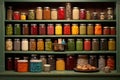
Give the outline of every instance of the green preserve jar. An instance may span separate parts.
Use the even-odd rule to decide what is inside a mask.
[[[35,18],[35,14],[34,10],[29,10],[28,15],[28,20],[34,20]]]
[[[7,24],[6,31],[6,35],[12,35],[13,33],[13,29],[12,24]]]
[[[51,39],[46,39],[45,42],[45,50],[47,51],[51,51],[52,49],[52,43]]]
[[[14,34],[16,35],[20,35],[21,33],[21,29],[20,24],[15,24],[14,27]]]
[[[79,51],[83,50],[83,40],[81,39],[77,39],[76,44],[76,50]]]
[[[86,35],[86,24],[80,24],[80,34],[82,35]]]
[[[74,51],[75,49],[75,44],[74,39],[68,39],[68,51]]]

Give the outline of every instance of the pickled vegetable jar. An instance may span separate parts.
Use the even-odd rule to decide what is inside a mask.
[[[108,42],[108,50],[113,51],[116,49],[116,44],[115,39],[110,38]]]
[[[28,20],[34,20],[35,18],[35,11],[33,10],[29,10],[28,15]]]
[[[83,40],[81,39],[77,39],[76,44],[76,50],[79,51],[83,50]]]
[[[99,40],[97,39],[92,39],[92,50],[95,51],[99,50]]]
[[[85,39],[84,42],[84,50],[87,51],[91,50],[91,43],[90,39]]]
[[[6,35],[12,35],[13,33],[13,29],[12,24],[7,24],[6,31]]]
[[[68,39],[68,50],[70,51],[74,51],[75,49],[75,44],[74,39]]]
[[[80,33],[81,35],[85,35],[86,33],[86,24],[80,24]]]
[[[15,24],[14,29],[14,34],[16,35],[20,35],[21,33],[21,29],[20,24]]]
[[[51,39],[46,39],[45,42],[45,50],[47,51],[51,51],[52,49],[52,43]]]
[[[44,43],[43,39],[38,39],[37,42],[37,50],[39,51],[43,51],[44,49]]]
[[[93,24],[88,24],[87,29],[87,35],[93,35],[94,33],[94,28]]]
[[[62,35],[62,25],[60,24],[56,24],[55,29],[55,34],[58,35]]]
[[[101,35],[102,33],[102,28],[101,24],[95,24],[95,35]]]
[[[35,51],[36,49],[36,40],[34,39],[30,39],[29,46],[29,50],[31,51]]]
[[[72,35],[78,35],[79,31],[78,29],[78,25],[76,24],[72,24]]]
[[[54,25],[52,24],[48,24],[47,29],[47,34],[50,35],[54,35]]]
[[[63,58],[57,58],[56,65],[56,70],[61,71],[65,70],[65,62]]]

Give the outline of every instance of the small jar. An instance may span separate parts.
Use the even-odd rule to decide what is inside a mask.
[[[74,39],[68,39],[68,46],[67,44],[68,48],[68,51],[74,51],[75,49],[75,43]]]
[[[44,67],[44,72],[50,72],[51,71],[50,66],[52,65],[48,64],[45,64]]]
[[[46,39],[45,42],[45,50],[47,51],[51,51],[52,49],[52,43],[51,39]]]
[[[103,27],[103,35],[109,35],[110,31],[109,27],[108,26],[104,26],[106,27]]]
[[[51,16],[51,14],[50,7],[44,7],[43,15],[43,19],[46,20],[50,20]]]
[[[26,20],[26,13],[22,12],[20,16],[21,20]]]
[[[39,34],[41,35],[45,35],[46,33],[46,28],[45,24],[39,24]]]
[[[108,14],[107,17],[108,20],[113,20],[114,16],[113,18],[113,14]]]
[[[108,43],[106,38],[101,38],[100,41],[100,50],[107,50],[108,48],[108,44],[106,43]]]
[[[37,7],[36,12],[36,20],[42,20],[43,14],[43,12],[42,7]]]
[[[97,20],[98,18],[98,13],[97,12],[93,12],[92,18],[93,20]]]
[[[85,9],[80,9],[80,19],[82,20],[86,19],[86,13]]]
[[[101,24],[95,24],[95,35],[101,35],[102,33],[102,28]]]
[[[65,8],[63,7],[59,7],[58,10],[58,20],[64,20],[65,18]]]
[[[105,14],[106,13],[102,12],[100,14],[100,20],[105,20]]]
[[[78,24],[72,24],[72,32],[71,30],[72,34],[73,35],[78,35],[79,31],[78,26]]]
[[[6,29],[6,35],[12,35],[13,33],[13,29],[12,24],[7,24]]]
[[[86,55],[78,55],[77,61],[77,65],[79,65],[83,66],[88,64],[88,56]]]
[[[99,49],[99,40],[97,39],[92,39],[92,50],[94,51],[98,51]]]
[[[52,24],[48,24],[47,29],[47,34],[50,35],[54,35],[54,25]]]
[[[77,7],[73,7],[72,14],[72,19],[75,20],[79,20],[79,8]]]
[[[43,51],[44,49],[44,43],[43,39],[38,39],[37,42],[37,50],[39,51]]]
[[[30,39],[29,46],[29,50],[31,51],[35,51],[36,49],[36,40],[34,39]]]
[[[77,39],[76,44],[76,50],[78,51],[82,51],[83,49],[83,40],[81,39]]]
[[[25,35],[29,35],[29,29],[28,24],[23,24],[22,29],[22,34]]]
[[[86,51],[90,51],[91,49],[91,43],[90,39],[85,39],[84,42],[84,50]]]
[[[20,46],[21,48],[20,43],[20,39],[14,39],[14,50],[16,51],[20,51]]]
[[[113,8],[112,7],[108,7],[107,10],[107,14],[113,14]]]
[[[28,39],[22,39],[21,48],[22,51],[28,51]]]
[[[34,10],[29,10],[28,15],[28,20],[35,20],[35,14]]]
[[[64,71],[65,69],[65,62],[63,58],[57,58],[56,63],[56,70],[59,71]]]
[[[116,28],[114,27],[110,27],[110,35],[115,35],[116,33]]]
[[[57,9],[53,8],[52,10],[51,8],[51,20],[57,20],[58,18],[58,14],[57,16],[58,12],[57,14]]]
[[[80,35],[85,35],[86,33],[86,24],[80,24]]]
[[[90,20],[91,19],[91,15],[90,11],[86,11],[86,20]]]
[[[62,35],[62,25],[60,24],[56,24],[55,29],[55,34],[58,35]]]
[[[17,67],[18,65],[17,71],[20,72],[28,72],[28,60],[18,60],[18,62]]]
[[[70,24],[64,24],[64,31],[63,29],[64,33],[62,34],[66,35],[70,35],[71,32],[70,29],[71,31]]]
[[[87,27],[87,35],[93,35],[94,33],[94,28],[93,24],[88,24]]]
[[[14,11],[13,15],[13,19],[16,20],[20,20],[20,12],[18,11]]]
[[[38,33],[38,29],[36,28],[38,28],[37,24],[31,24],[31,35],[37,35]]]
[[[21,33],[21,29],[20,24],[15,24],[14,27],[14,34],[16,35],[20,35]]]
[[[116,44],[115,39],[110,38],[108,42],[108,50],[110,51],[114,51],[116,48]]]
[[[5,42],[6,48],[7,51],[12,51],[13,49],[13,44],[12,39],[6,39],[6,44]]]

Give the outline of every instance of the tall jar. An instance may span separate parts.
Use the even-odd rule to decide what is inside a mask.
[[[51,39],[46,39],[45,42],[45,50],[47,51],[51,51],[52,49],[52,43]]]
[[[12,35],[13,33],[13,29],[12,24],[7,24],[6,31],[6,35]]]
[[[72,32],[71,30],[72,34],[73,35],[78,35],[79,31],[78,26],[78,24],[72,24]]]
[[[14,50],[16,51],[20,51],[20,47],[21,47],[20,43],[20,39],[14,39]]]
[[[107,10],[107,14],[113,14],[113,8],[112,7],[108,7]]]
[[[86,55],[78,55],[77,61],[77,65],[79,65],[83,66],[88,64],[88,56]]]
[[[28,39],[22,39],[21,46],[21,50],[24,51],[28,51]]]
[[[43,14],[43,19],[46,20],[50,20],[51,14],[50,7],[44,7]]]
[[[44,49],[44,43],[43,39],[38,39],[37,42],[37,50],[39,51],[43,51]]]
[[[86,20],[90,20],[91,19],[91,15],[90,11],[86,11]]]
[[[31,24],[31,35],[37,35],[38,33],[38,29],[36,28],[38,28],[37,25],[38,24]]]
[[[97,67],[97,57],[94,55],[90,55],[89,64],[95,67]]]
[[[71,18],[71,3],[67,2],[69,3],[66,3],[66,20],[70,20]]]
[[[70,35],[71,31],[70,24],[64,24],[64,31],[63,29],[64,33],[62,34],[66,35]]]
[[[115,39],[111,38],[110,38],[108,42],[108,50],[113,51],[116,49],[116,44]]]
[[[16,35],[20,35],[21,33],[21,29],[20,24],[15,24],[14,27],[14,34]]]
[[[59,71],[64,71],[65,69],[65,62],[63,58],[57,58],[56,63],[56,70]]]
[[[13,19],[16,20],[20,20],[20,12],[18,11],[14,11],[13,15]]]
[[[105,57],[103,56],[99,56],[98,63],[98,67],[100,70],[104,70],[105,64],[106,60],[105,62]]]
[[[13,70],[13,64],[12,57],[8,57],[7,60],[6,66],[7,70]]]
[[[29,35],[29,29],[28,24],[23,24],[22,29],[22,34],[25,35]]]
[[[50,35],[54,35],[54,25],[52,24],[48,24],[47,29],[47,34]]]
[[[51,70],[55,70],[55,60],[53,55],[48,55],[48,64],[52,65],[50,67]]]
[[[44,70],[44,65],[48,63],[47,62],[46,56],[42,55],[40,56],[40,60],[42,60],[42,70]]]
[[[35,51],[36,49],[36,40],[34,39],[30,39],[29,46],[29,50],[31,51]]]
[[[80,35],[85,35],[86,33],[86,24],[80,24]]]
[[[37,7],[36,12],[36,20],[42,20],[43,14],[43,12],[42,7]]]
[[[72,14],[72,19],[75,20],[79,20],[79,8],[77,7],[73,7]]]
[[[20,58],[19,57],[15,57],[14,60],[14,70],[17,71],[17,67],[18,61]]]
[[[39,34],[41,35],[45,35],[46,33],[46,28],[45,24],[39,24]]]
[[[86,19],[86,13],[85,9],[80,9],[80,19],[82,20]]]
[[[95,24],[95,35],[101,35],[102,33],[102,28],[101,24]]]
[[[58,10],[58,20],[64,20],[65,18],[65,8],[63,7],[59,7]]]
[[[108,48],[108,44],[106,43],[108,43],[106,38],[101,38],[100,43],[100,50],[107,50]]]
[[[8,51],[12,51],[13,49],[13,44],[12,39],[6,39],[6,44],[5,42],[6,46],[6,50]]]
[[[90,39],[84,39],[84,50],[86,51],[90,51],[91,49],[91,43]]]
[[[87,27],[87,35],[93,35],[94,33],[94,28],[93,24],[88,24]]]
[[[56,24],[55,29],[55,34],[58,35],[62,35],[62,25],[60,24]]]
[[[99,49],[99,40],[97,39],[92,39],[92,50],[94,51],[98,51]]]
[[[74,39],[68,39],[68,46],[67,44],[68,48],[68,51],[74,51],[75,49],[75,43]]]
[[[77,39],[76,44],[76,50],[78,51],[82,51],[83,49],[83,40],[81,39]]]
[[[35,20],[35,14],[34,10],[29,10],[28,13],[28,20]]]
[[[57,9],[53,8],[52,10],[51,8],[51,20],[57,20],[58,18],[58,16]]]
[[[107,56],[107,64],[106,64],[109,68],[110,66],[110,70],[114,70],[115,68],[115,61],[114,56]]]
[[[13,18],[13,13],[12,6],[9,6],[7,10],[7,20],[12,20]]]

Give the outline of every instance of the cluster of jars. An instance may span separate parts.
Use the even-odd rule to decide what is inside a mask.
[[[33,54],[32,53],[31,57],[22,57],[24,58],[16,57],[7,57],[6,62],[6,69],[9,70],[13,70],[19,72],[29,72],[27,71],[34,72],[40,72],[44,71],[45,72],[49,72],[55,70],[59,71],[68,70],[73,70],[73,68],[74,68],[78,65],[84,65],[89,64],[96,67],[96,68],[100,68],[98,69],[102,70],[106,67],[104,66],[107,66],[111,69],[109,70],[114,70],[115,68],[115,57],[113,56],[107,56],[99,55],[101,56],[93,55],[77,55],[79,56],[71,55],[66,55],[68,56],[63,58],[63,57],[58,58],[57,56],[57,58],[53,55],[47,55],[49,56],[42,55],[41,54],[39,58],[37,55]]]
[[[6,27],[6,35],[14,35],[12,34],[17,35],[22,35],[20,34],[25,35],[30,35],[28,34],[33,35],[39,35],[37,34],[44,35],[80,35],[78,34],[83,35],[95,35],[93,34],[98,35],[103,35],[101,34],[106,35],[115,35],[116,33],[116,27],[104,26],[103,26],[100,24],[79,24],[81,25],[75,24],[70,24],[72,25],[68,24],[38,24],[40,25],[34,24],[29,24],[31,25],[27,24],[17,24],[11,25],[13,24],[7,24]]]
[[[99,13],[95,11],[93,12],[88,11],[90,10],[80,9],[78,8],[80,7],[75,7],[71,8],[71,3],[66,3],[66,4],[65,8],[64,6],[58,7],[58,10],[57,8],[43,7],[44,8],[40,7],[37,7],[35,11],[34,9],[28,10],[28,13],[17,11],[13,11],[11,6],[8,7],[7,12],[7,20],[27,20],[25,19],[32,20],[36,20],[34,19],[39,20],[62,20],[66,19],[69,20],[71,19],[76,20],[80,20],[78,19],[82,20],[86,19],[87,20],[94,19],[92,20],[97,19],[103,20],[106,19],[113,19],[113,8],[109,7],[107,8],[107,12],[101,12]],[[107,13],[107,17],[106,15],[105,13]]]
[[[97,38],[89,39],[91,38],[83,39],[67,39],[67,40],[59,38],[58,40],[54,40],[54,41],[53,43],[52,39],[44,39],[46,40],[42,39],[20,39],[16,38],[18,39],[6,39],[5,46],[6,46],[6,50],[9,51],[13,51],[11,50],[17,51],[21,51],[19,50],[26,51],[45,51],[43,50],[48,51],[62,51],[64,50],[73,51],[77,50],[75,51],[81,51],[83,50],[88,51],[92,50],[93,51],[104,50],[115,51],[116,49],[116,40],[113,38],[105,39],[107,38],[103,38],[99,39]],[[57,43],[59,45],[53,45]],[[59,44],[60,42],[60,46]]]

